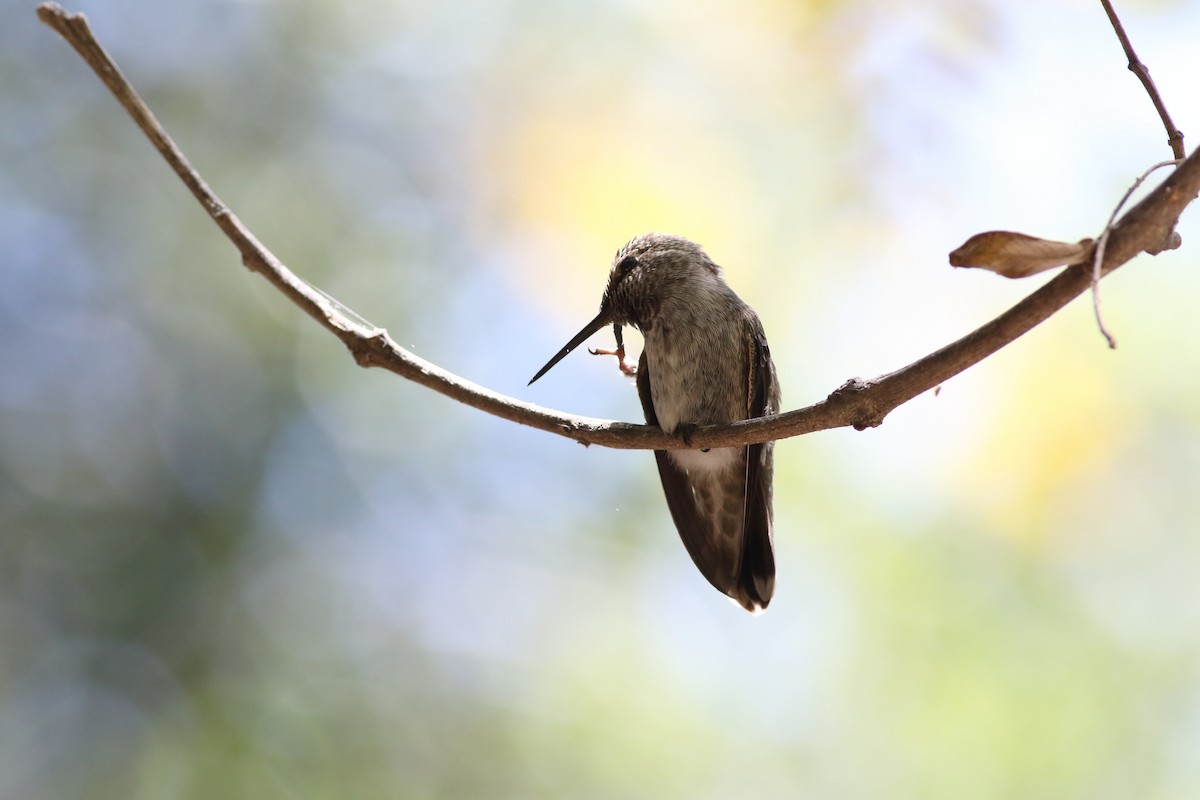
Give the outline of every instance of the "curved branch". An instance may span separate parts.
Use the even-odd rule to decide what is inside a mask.
[[[263,276],[293,302],[341,340],[361,366],[384,368],[457,401],[502,418],[589,444],[625,449],[702,448],[756,443],[848,426],[860,429],[876,426],[895,408],[951,378],[999,350],[1057,312],[1089,287],[1092,277],[1090,265],[1072,265],[1003,314],[960,339],[907,366],[870,381],[850,380],[823,400],[810,406],[770,417],[695,429],[688,445],[655,427],[564,414],[498,394],[453,374],[399,347],[384,329],[356,323],[322,293],[292,273],[226,207],[193,168],[94,37],[83,15],[69,13],[56,3],[39,5],[38,17],[70,43],[106,85],[241,254],[244,265]],[[1193,154],[1177,170],[1118,222],[1108,240],[1102,270],[1105,275],[1145,251],[1157,252],[1170,237],[1179,214],[1200,192],[1200,156]]]

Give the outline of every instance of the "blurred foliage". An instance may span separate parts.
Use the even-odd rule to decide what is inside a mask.
[[[1183,250],[1134,263],[1104,283],[1105,313],[1122,349],[1107,351],[1082,301],[968,374],[896,411],[881,429],[791,439],[777,449],[779,595],[767,615],[752,620],[705,585],[674,536],[648,454],[591,449],[495,420],[388,376],[358,370],[337,344],[249,272],[82,63],[19,3],[5,4],[0,29],[0,371],[0,798],[480,797],[1185,798],[1200,794],[1200,397],[1195,211],[1182,220]],[[975,231],[1007,227],[1066,241],[1095,234],[1131,178],[1167,154],[1163,133],[1096,4],[814,2],[554,3],[529,0],[371,3],[80,0],[97,33],[221,197],[293,268],[437,363],[497,390],[580,414],[638,419],[635,394],[609,363],[575,354],[531,390],[523,382],[594,310],[612,252],[633,234],[664,229],[702,241],[765,321],[790,408],[810,403],[849,377],[895,369],[996,314],[1032,287],[948,269],[945,253]],[[1162,1],[1120,9],[1179,124],[1194,137],[1197,9]]]

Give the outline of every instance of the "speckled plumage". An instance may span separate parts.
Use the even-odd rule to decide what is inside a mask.
[[[698,245],[682,237],[652,233],[630,240],[615,256],[599,314],[532,379],[536,379],[603,325],[613,324],[623,369],[625,362],[620,327],[629,324],[642,332],[645,343],[637,371],[637,387],[647,422],[683,435],[696,426],[726,423],[779,412],[780,391],[760,320],[723,280],[720,269]],[[655,451],[666,499],[680,536],[699,570],[717,588],[754,613],[766,608],[774,592],[772,499],[773,442],[737,448]]]

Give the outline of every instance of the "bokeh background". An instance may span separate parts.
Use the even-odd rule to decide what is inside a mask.
[[[650,454],[589,447],[497,420],[381,372],[359,370],[337,342],[240,265],[235,253],[76,55],[35,19],[33,2],[3,2],[0,31],[0,798],[1187,798],[1200,796],[1200,249],[1200,211],[1182,219],[1183,250],[1132,262],[1102,286],[1105,315],[1121,346],[1109,352],[1083,299],[995,357],[894,412],[880,429],[790,439],[777,447],[778,595],[767,614],[752,619],[705,584],[675,537]],[[660,229],[701,241],[764,320],[790,409],[817,401],[850,376],[871,377],[906,364],[999,313],[1038,284],[948,268],[946,254],[972,233],[997,227],[1068,240],[1096,234],[1135,175],[1169,155],[1163,130],[1097,2],[648,0],[593,3],[508,0],[78,2],[101,38],[217,192],[283,261],[425,357],[504,394],[580,414],[639,420],[635,388],[606,360],[575,353],[531,389],[527,378],[595,312],[613,251],[633,234]],[[1198,4],[1127,1],[1118,9],[1190,145],[1200,138]]]

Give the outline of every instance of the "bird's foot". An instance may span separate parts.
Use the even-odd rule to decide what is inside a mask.
[[[695,423],[681,423],[675,428],[675,433],[689,449],[692,445],[692,434],[698,429],[699,425]],[[700,452],[708,452],[710,448],[703,448]]]
[[[595,349],[589,349],[589,353],[593,355],[607,355],[617,357],[620,371],[627,376],[632,377],[637,374],[637,366],[629,363],[625,359],[625,351],[623,345],[619,345],[615,350]]]

